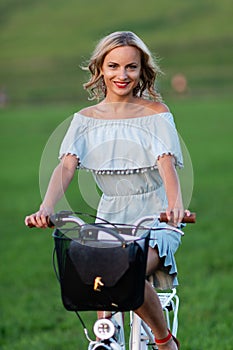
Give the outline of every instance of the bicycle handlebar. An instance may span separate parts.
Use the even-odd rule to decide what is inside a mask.
[[[190,215],[185,214],[183,218],[182,223],[195,223],[196,221],[196,213],[192,212],[191,214],[190,212]],[[160,222],[165,222],[167,223],[168,221],[167,216],[165,212],[161,212],[163,213],[160,213]]]
[[[74,223],[79,225],[80,226],[81,226],[87,223],[77,216],[73,216],[71,215],[76,213],[66,211],[62,211],[58,213],[50,216],[47,217],[48,227],[52,228],[55,227],[59,227],[64,225],[69,222],[70,223]],[[196,221],[196,213],[190,213],[190,215],[185,214],[182,223],[195,223]],[[162,222],[168,223],[166,212],[161,212],[160,214],[159,221]],[[30,224],[27,226],[31,228],[36,226]]]

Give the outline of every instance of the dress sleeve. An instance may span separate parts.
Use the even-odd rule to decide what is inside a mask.
[[[80,157],[80,143],[81,137],[83,133],[84,132],[83,127],[80,123],[75,114],[66,133],[61,144],[59,154],[59,159],[60,159],[65,155],[69,154],[74,155],[78,158]]]
[[[153,147],[153,152],[156,158],[156,162],[162,155],[173,155],[176,162],[176,166],[183,167],[183,158],[181,149],[179,136],[176,128],[173,116],[171,113],[165,113],[160,115],[156,118],[156,122],[152,125],[151,132],[153,135],[153,139],[154,143],[152,147]]]

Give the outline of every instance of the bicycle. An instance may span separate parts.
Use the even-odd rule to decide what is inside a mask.
[[[53,233],[54,240],[61,239],[70,241],[75,240],[74,233],[80,232],[82,227],[82,240],[92,241],[94,235],[96,240],[96,232],[110,232],[116,238],[118,234],[125,239],[128,234],[134,240],[140,229],[144,232],[150,230],[161,230],[161,228],[153,228],[147,223],[155,220],[155,217],[145,217],[133,225],[125,225],[113,224],[105,222],[89,224],[79,217],[83,213],[64,212],[60,212],[48,218],[49,222],[49,226],[60,228],[69,224],[75,224],[75,227],[67,228],[59,238],[57,235],[57,228]],[[97,339],[91,339],[87,329],[78,311],[75,311],[83,327],[85,335],[89,343],[88,350],[127,350],[125,331],[126,325],[124,321],[124,313],[120,310],[115,310],[110,313],[107,311],[103,313],[103,318],[97,320],[92,328]],[[154,341],[154,337],[151,330],[143,320],[131,310],[129,312],[129,329],[128,350],[153,350],[158,349]],[[179,298],[177,294],[176,287],[169,291],[157,293],[159,297],[165,316],[168,328],[175,337],[177,335],[178,327],[178,320]],[[60,280],[61,269],[56,267],[55,258],[56,248],[53,257],[54,267],[58,280]],[[183,222],[191,223],[195,221],[195,212],[184,218]],[[177,228],[170,226],[165,229],[178,232],[183,236],[184,232]],[[165,213],[161,213],[159,220],[162,222],[167,222],[167,218]],[[101,279],[97,281],[97,289],[101,284]],[[149,277],[150,281],[153,286],[153,278]],[[83,232],[88,235],[83,236]],[[68,309],[63,301],[64,306]]]

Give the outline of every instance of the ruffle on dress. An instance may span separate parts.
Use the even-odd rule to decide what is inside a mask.
[[[90,169],[96,172],[119,171],[123,171],[130,174],[130,171],[137,170],[145,171],[148,168],[155,167],[158,158],[166,154],[174,155],[176,166],[183,167],[183,160],[180,145],[172,114],[167,112],[138,118],[118,119],[98,119],[84,116],[78,113],[76,113],[64,138],[60,150],[59,159],[68,154],[76,155],[79,160],[79,168],[83,168]]]
[[[154,225],[151,226],[156,227],[160,227],[165,229],[157,231],[151,230],[150,238],[151,236],[150,245],[153,249],[157,245],[159,256],[162,262],[162,267],[155,272],[154,277],[154,284],[157,289],[163,290],[173,288],[178,285],[177,272],[177,267],[174,255],[178,248],[181,243],[181,236],[179,232],[169,230],[169,225],[160,222],[156,220]]]

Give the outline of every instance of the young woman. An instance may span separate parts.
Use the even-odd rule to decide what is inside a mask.
[[[147,47],[141,39],[132,32],[115,32],[101,39],[93,53],[88,66],[90,73],[90,79],[83,87],[89,90],[93,98],[98,99],[98,103],[82,110],[75,114],[70,126],[62,143],[60,153],[60,162],[53,172],[45,197],[40,207],[39,211],[26,217],[25,221],[26,225],[32,224],[42,228],[47,227],[46,217],[54,212],[54,207],[66,190],[72,179],[77,168],[91,170],[96,181],[103,193],[97,211],[99,216],[112,222],[131,223],[146,215],[157,215],[162,211],[166,210],[170,225],[178,226],[184,215],[184,211],[179,181],[176,170],[176,166],[182,167],[182,156],[173,117],[168,108],[161,100],[160,96],[155,89],[155,82],[160,70]],[[157,279],[157,286],[166,288],[177,285],[177,271],[174,255],[180,243],[180,235],[174,232],[170,233],[165,229],[151,234],[155,240],[151,240],[148,256],[147,274],[154,274]],[[136,312],[152,329],[159,349],[174,350],[179,348],[178,342],[167,329],[159,299],[150,284],[146,282],[144,304]]]

